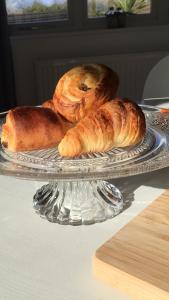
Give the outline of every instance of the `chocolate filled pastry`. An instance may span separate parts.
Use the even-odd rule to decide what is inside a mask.
[[[1,141],[4,146],[8,149],[12,151],[26,151],[31,150],[48,148],[56,146],[61,140],[67,131],[71,126],[69,122],[48,108],[38,107],[29,107],[24,106],[22,107],[18,107],[11,109],[7,115],[5,124],[2,127],[2,132]]]
[[[92,112],[91,114],[79,121],[77,125],[73,128],[68,130],[66,134],[60,143],[58,147],[59,152],[61,156],[72,157],[77,156],[81,154],[93,152],[102,152],[107,151],[114,147],[123,147],[132,146],[137,144],[143,139],[146,130],[146,126],[145,117],[140,107],[135,103],[129,100],[117,98],[113,100],[102,105],[96,112]]]
[[[75,67],[64,74],[60,79],[57,84],[54,94],[53,99],[53,103],[56,111],[57,111],[67,119],[71,122],[77,122],[83,118],[87,115],[93,110],[95,110],[104,103],[112,99],[115,95],[117,91],[119,84],[119,79],[117,74],[113,70],[106,66],[99,64],[88,64],[84,65]]]

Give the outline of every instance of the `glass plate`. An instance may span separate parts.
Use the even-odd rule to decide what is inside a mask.
[[[169,166],[169,114],[165,113],[160,113],[159,109],[149,106],[141,105],[146,117],[147,132],[144,139],[139,144],[134,147],[128,147],[124,149],[116,148],[104,153],[93,153],[79,156],[73,159],[67,159],[60,157],[56,148],[44,150],[14,153],[7,150],[0,144],[0,174],[5,175],[18,177],[22,179],[45,181],[50,183],[38,190],[34,197],[34,207],[36,212],[50,221],[65,224],[89,224],[102,221],[119,213],[123,208],[124,201],[121,192],[113,185],[103,180],[129,176],[148,172]],[[1,122],[0,129],[4,120],[5,114],[1,114]]]
[[[143,173],[158,169],[169,165],[169,137],[166,131],[169,126],[169,115],[160,113],[158,110],[152,111],[149,108],[145,111],[147,127],[147,131],[145,137],[142,142],[134,147],[128,147],[124,149],[116,148],[104,153],[92,153],[84,155],[71,159],[59,157],[60,156],[56,148],[44,150],[13,153],[7,150],[0,144],[0,173],[4,175],[9,175],[26,179],[43,181],[56,180],[64,181],[65,180],[82,180],[105,179],[110,179]]]

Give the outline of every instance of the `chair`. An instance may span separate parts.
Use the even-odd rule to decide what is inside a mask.
[[[168,103],[169,101],[169,55],[160,60],[152,69],[149,74],[146,80],[143,91],[143,95],[142,99],[155,98],[168,99]]]

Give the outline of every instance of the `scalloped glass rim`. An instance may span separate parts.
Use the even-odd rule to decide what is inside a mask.
[[[151,152],[151,155],[161,147],[161,143],[156,144],[156,139],[159,138],[155,132],[151,129],[148,129],[144,139],[141,142],[141,143],[133,147],[127,147],[123,149],[119,148],[115,148],[110,150],[111,151],[96,153],[91,153],[77,157],[73,158],[64,158],[60,156],[56,148],[34,151],[18,152],[14,153],[6,149],[1,145],[1,154],[3,158],[14,163],[16,163],[26,167],[31,167],[37,169],[47,169],[55,172],[60,171],[66,170],[71,168],[72,170],[76,171],[80,168],[91,168],[91,166],[97,168],[99,164],[103,167],[110,163],[116,165],[128,163],[129,160],[139,160],[140,155],[144,155],[150,154],[148,151],[152,151]]]
[[[28,158],[29,163],[23,164],[18,159],[14,159],[6,153],[4,154],[2,146],[0,152],[0,174],[10,176],[18,177],[22,179],[45,181],[64,181],[103,179],[109,179],[129,176],[148,172],[163,168],[169,165],[169,137],[164,128],[169,128],[169,117],[165,114],[161,114],[157,108],[141,105],[142,108],[146,116],[148,131],[147,133],[149,142],[145,151],[138,152],[140,145],[138,145],[132,149],[130,148],[124,151],[122,151],[125,158],[121,160],[113,160],[113,156],[108,153],[98,154],[98,157],[83,157],[76,159],[63,159],[59,161],[59,167],[53,167],[51,162],[40,166],[36,166],[30,163]],[[132,152],[136,152],[137,155],[129,157]],[[4,113],[0,115],[4,117]]]

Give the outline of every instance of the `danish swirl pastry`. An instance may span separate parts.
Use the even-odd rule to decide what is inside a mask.
[[[66,134],[60,143],[58,147],[59,152],[61,156],[72,157],[77,156],[84,153],[95,152],[103,152],[109,150],[114,147],[123,147],[136,145],[138,143],[142,140],[145,134],[146,127],[144,114],[139,106],[135,103],[126,99],[123,100],[119,98],[117,98],[112,101],[106,103],[101,106],[97,111],[92,113],[83,119],[73,128],[68,130]]]
[[[89,64],[75,67],[64,74],[59,80],[54,93],[53,99],[53,103],[56,110],[68,120],[72,122],[76,122],[85,117],[89,113],[93,110],[95,110],[104,103],[112,99],[115,95],[119,84],[119,80],[117,74],[111,69],[106,66],[99,64]]]

